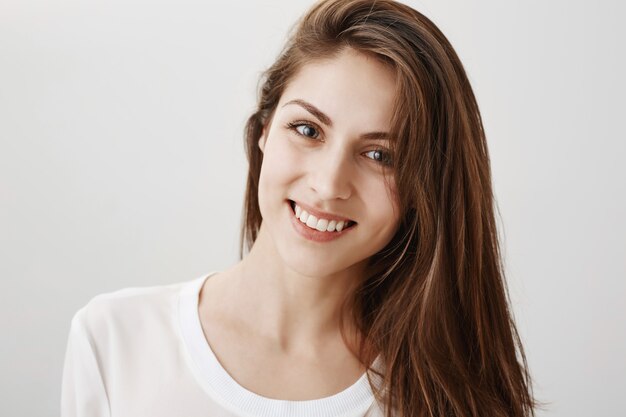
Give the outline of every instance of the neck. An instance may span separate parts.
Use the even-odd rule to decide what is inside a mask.
[[[340,343],[340,321],[341,307],[363,274],[363,264],[354,265],[349,268],[321,275],[306,275],[295,270],[284,263],[266,232],[262,226],[256,241],[248,255],[232,269],[230,288],[234,291],[229,299],[236,304],[232,306],[243,315],[242,319],[265,338],[275,341],[277,346],[287,354],[291,352],[314,356],[334,343]],[[346,334],[350,339],[355,333],[351,321],[346,319]]]

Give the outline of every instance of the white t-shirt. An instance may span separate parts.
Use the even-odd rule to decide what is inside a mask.
[[[138,288],[128,288],[94,297],[73,316],[66,352],[62,383],[61,417],[178,417],[285,417],[289,416],[304,417],[367,417],[382,416],[382,409],[375,400],[365,374],[351,386],[335,395],[315,400],[295,401],[272,399],[255,394],[237,383],[220,364],[204,336],[198,313],[199,292],[204,282],[212,273],[189,281],[168,285]],[[380,365],[380,357],[373,363],[377,370]]]

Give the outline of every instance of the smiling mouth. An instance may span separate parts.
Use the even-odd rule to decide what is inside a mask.
[[[329,233],[340,233],[355,226],[357,223],[351,220],[342,221],[343,225],[341,230],[330,230]],[[304,225],[306,225],[313,230],[319,230],[314,227],[309,226],[306,222],[304,222],[296,216],[295,208],[296,204],[293,200],[288,200],[292,212],[294,216],[299,221]],[[331,222],[335,225],[341,222],[334,220],[330,221],[327,219],[329,227]],[[310,215],[309,215],[309,217],[315,217]]]

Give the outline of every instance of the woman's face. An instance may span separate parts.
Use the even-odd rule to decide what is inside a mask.
[[[350,49],[344,49],[335,58],[308,63],[291,79],[278,104],[271,122],[258,143],[264,154],[259,183],[259,202],[264,228],[270,235],[283,262],[296,271],[307,276],[327,275],[340,272],[354,266],[363,266],[369,257],[383,248],[397,231],[399,216],[393,177],[386,184],[384,174],[390,174],[389,132],[395,91],[395,79],[392,71],[374,58]],[[337,224],[341,218],[357,223],[337,233]],[[314,215],[304,219],[300,208]],[[294,202],[299,206],[294,214]]]

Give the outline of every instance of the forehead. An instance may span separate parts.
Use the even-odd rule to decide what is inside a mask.
[[[357,51],[351,48],[346,48],[331,58],[316,60],[303,65],[289,82],[279,102],[279,108],[289,101],[300,99],[311,103],[330,116],[333,121],[365,124],[370,128],[384,130],[388,129],[391,119],[396,91],[396,80],[394,71],[388,66],[372,56]],[[286,106],[286,110],[297,106]]]

